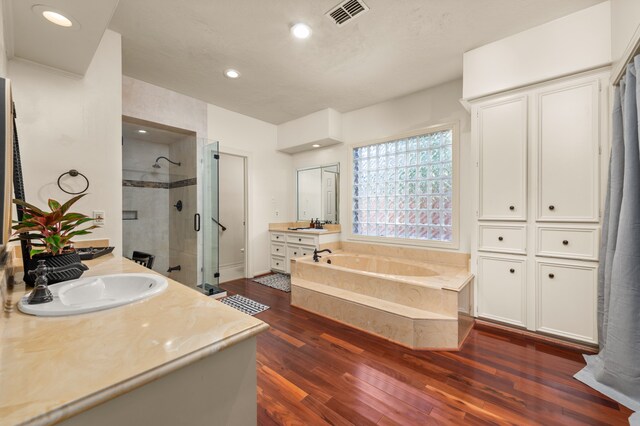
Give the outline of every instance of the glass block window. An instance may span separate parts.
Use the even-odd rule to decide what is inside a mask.
[[[448,242],[453,241],[453,130],[447,129],[371,145],[353,148],[353,234],[357,235]]]

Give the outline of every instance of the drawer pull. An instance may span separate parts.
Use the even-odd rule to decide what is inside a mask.
[[[279,248],[276,248],[276,251],[279,251]]]
[[[297,252],[294,252],[294,255],[297,255]]]
[[[552,279],[556,276],[552,273],[551,273],[548,275],[550,279]]]
[[[280,237],[281,236],[276,236],[276,239],[279,239]]]
[[[514,272],[515,274],[515,269],[513,268],[512,268],[508,271],[513,274]]]
[[[300,238],[298,238],[299,242],[301,242],[303,240]]]
[[[501,236],[499,236],[498,239],[499,241],[503,241],[504,238]]]
[[[515,210],[515,206],[511,205],[510,207],[509,205],[509,210],[511,210],[511,211]]]
[[[555,208],[555,206],[554,205],[550,205],[548,208],[553,211]]]
[[[565,245],[565,246],[569,244],[569,241],[567,240],[563,240],[562,244]]]

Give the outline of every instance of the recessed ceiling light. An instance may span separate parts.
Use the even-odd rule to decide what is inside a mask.
[[[146,134],[147,132],[147,131],[143,129],[139,129],[141,130],[138,130],[138,133],[142,134]]]
[[[226,69],[224,73],[225,76],[232,79],[236,79],[236,78],[240,77],[240,73],[237,70],[233,69]]]
[[[312,147],[314,148],[318,148],[322,145],[318,144],[313,144]]]
[[[59,26],[66,27],[72,27],[73,23],[70,19],[60,13],[50,10],[46,10],[41,13],[47,20]]]
[[[293,25],[290,30],[292,35],[297,38],[300,39],[306,39],[310,37],[312,33],[312,32],[311,28],[307,25],[303,23],[298,23],[294,25]]]

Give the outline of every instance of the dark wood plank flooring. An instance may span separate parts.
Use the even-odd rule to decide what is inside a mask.
[[[625,425],[632,412],[571,377],[585,365],[580,353],[510,334],[478,327],[472,331],[462,349],[457,352],[413,351],[324,318],[290,306],[290,294],[246,280],[238,280],[221,285],[231,294],[241,294],[271,307],[256,316],[272,327],[258,338],[257,362],[258,376],[258,425],[353,425],[502,424],[529,425]]]

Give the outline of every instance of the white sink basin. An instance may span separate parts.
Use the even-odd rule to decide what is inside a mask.
[[[40,316],[66,316],[108,309],[145,299],[164,291],[168,285],[166,278],[155,274],[133,273],[126,273],[83,278],[51,285],[49,287],[54,299],[52,302],[40,304],[27,304],[28,294],[19,301],[18,308],[25,313]]]

